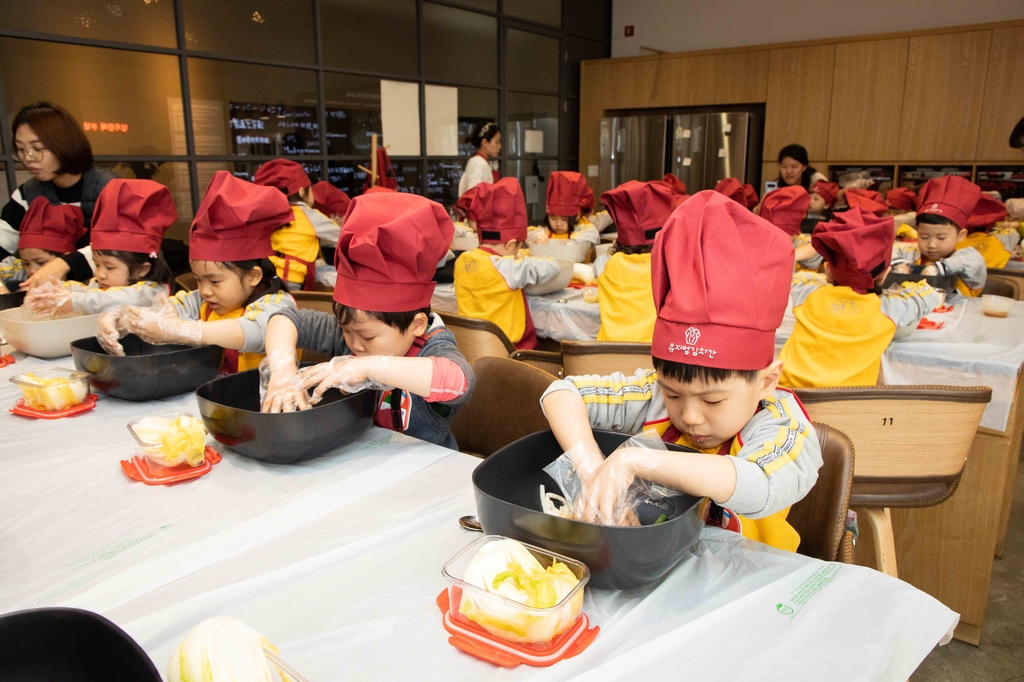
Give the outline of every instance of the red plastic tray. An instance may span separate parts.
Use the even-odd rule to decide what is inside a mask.
[[[0,356],[0,368],[8,366],[15,363],[15,359],[12,354],[8,354]]]
[[[150,485],[170,485],[198,478],[211,471],[213,465],[221,461],[221,456],[212,446],[205,446],[204,463],[197,467],[191,467],[186,463],[173,468],[163,467],[153,464],[144,457],[136,456],[129,460],[121,460],[120,465],[125,474],[132,479]]]
[[[918,323],[917,329],[922,330],[938,330],[944,328],[944,322],[936,322],[932,321],[927,318],[923,318],[919,324]]]
[[[46,411],[36,410],[25,406],[23,399],[19,399],[16,403],[14,408],[9,409],[11,413],[28,418],[53,420],[72,416],[92,410],[95,406],[97,401],[97,396],[89,393],[84,402],[76,406],[60,411]]]

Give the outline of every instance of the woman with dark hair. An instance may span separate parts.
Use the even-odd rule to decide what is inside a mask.
[[[501,150],[501,131],[495,123],[490,122],[475,128],[468,141],[477,149],[476,154],[467,161],[466,169],[460,179],[458,193],[460,197],[474,187],[482,182],[497,182],[498,174],[491,169],[490,160],[497,158]]]
[[[809,165],[807,149],[797,144],[790,144],[781,149],[778,156],[779,169],[780,173],[777,179],[779,187],[798,185],[809,191],[816,181],[827,181],[827,177]]]
[[[89,228],[96,200],[104,186],[117,176],[111,171],[94,167],[91,147],[80,125],[71,114],[59,106],[46,102],[39,102],[22,108],[11,123],[14,142],[13,157],[22,163],[33,176],[14,191],[9,201],[0,212],[0,259],[17,252],[20,226],[29,205],[35,198],[43,196],[53,204],[72,204],[81,206],[85,227]],[[28,286],[46,276],[84,281],[92,277],[92,269],[88,252],[89,236],[88,231],[78,244],[84,251],[75,251],[47,264],[23,286]]]

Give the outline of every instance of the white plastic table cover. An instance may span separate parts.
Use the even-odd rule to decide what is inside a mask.
[[[992,388],[992,399],[982,417],[981,426],[1000,431],[1005,430],[1016,386],[1018,372],[1024,360],[1024,302],[1015,302],[1007,318],[997,318],[984,316],[981,298],[959,298],[951,312],[929,314],[928,319],[945,324],[940,330],[915,330],[905,337],[893,341],[882,358],[882,383],[893,385],[922,385],[987,386]],[[791,310],[787,310],[783,323],[776,335],[776,344],[779,348],[792,332],[794,320]]]
[[[721,530],[706,528],[691,555],[654,586],[626,592],[588,590],[584,609],[602,632],[585,653],[548,669],[498,669],[449,647],[434,600],[445,586],[440,570],[444,562],[476,537],[456,524],[459,517],[475,511],[470,476],[479,460],[375,427],[351,446],[303,465],[275,466],[249,460],[221,447],[225,459],[201,479],[171,487],[151,487],[127,480],[117,463],[134,452],[125,424],[132,419],[176,409],[197,411],[192,394],[140,405],[102,396],[93,412],[51,422],[25,420],[6,411],[20,393],[8,380],[14,374],[48,366],[70,366],[70,358],[46,362],[16,354],[16,364],[0,370],[0,435],[5,471],[0,483],[0,577],[0,612],[45,606],[71,606],[98,611],[126,629],[164,670],[174,647],[192,626],[211,615],[231,615],[262,631],[311,680],[359,679],[530,680],[592,679],[599,666],[601,679],[632,679],[643,671],[677,677],[681,669],[696,679],[905,680],[936,643],[948,641],[959,617],[943,605],[907,584],[868,569],[822,562],[770,549]]]
[[[595,341],[600,327],[600,313],[599,304],[582,301],[582,290],[568,288],[561,291],[542,296],[530,296],[526,297],[538,336],[556,341]],[[454,284],[437,284],[431,303],[432,309],[442,312],[457,313],[457,307]],[[558,303],[561,299],[566,299],[566,303]]]

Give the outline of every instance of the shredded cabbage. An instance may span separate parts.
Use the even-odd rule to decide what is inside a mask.
[[[206,430],[201,420],[195,417],[183,415],[172,419],[157,417],[148,417],[140,420],[133,428],[138,437],[144,442],[154,444],[144,446],[144,455],[162,466],[173,467],[185,462],[195,468],[203,463],[205,455]]]
[[[579,583],[578,579],[568,566],[557,561],[545,569],[527,548],[515,540],[504,539],[490,542],[481,548],[468,565],[463,578],[464,582],[479,588],[487,594],[464,589],[459,609],[460,613],[489,632],[510,641],[525,643],[537,643],[550,641],[567,630],[577,619],[582,608],[583,590],[578,591],[571,599],[555,609]],[[493,594],[534,609],[553,609],[547,614],[537,614],[505,603],[487,595]]]
[[[227,617],[212,617],[200,623],[190,630],[170,659],[167,671],[168,682],[276,682],[265,654],[265,648],[277,655],[278,651],[259,632],[235,619]],[[283,682],[293,682],[291,678],[275,666],[274,667]]]
[[[86,382],[82,380],[71,381],[65,377],[54,377],[48,378],[40,377],[31,372],[21,377],[26,380],[38,385],[37,387],[21,384],[24,405],[32,409],[44,411],[60,411],[80,404],[84,402],[88,394]]]

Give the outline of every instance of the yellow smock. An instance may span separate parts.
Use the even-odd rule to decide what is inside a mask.
[[[997,238],[983,231],[978,231],[970,234],[956,246],[957,250],[970,247],[975,248],[985,260],[987,268],[1004,268],[1008,263],[1012,255]]]
[[[463,253],[456,261],[454,268],[454,281],[457,303],[457,313],[462,316],[491,321],[499,327],[514,344],[523,338],[527,325],[526,304],[523,291],[511,289],[491,261],[492,252],[477,248]]]
[[[221,368],[221,374],[231,374],[257,368],[266,355],[262,353],[244,353],[231,349],[225,349],[223,362]],[[241,307],[223,315],[220,315],[214,311],[205,302],[200,305],[200,319],[204,321],[216,321],[228,319],[238,319],[245,313],[246,307]]]
[[[651,343],[656,314],[653,298],[651,274],[651,254],[633,254],[615,253],[608,260],[598,279],[601,325],[597,337],[597,341],[607,341]]]
[[[270,259],[282,281],[299,284],[304,284],[307,280],[307,274],[312,275],[311,269],[315,270],[315,261],[320,257],[320,241],[313,226],[300,207],[292,205],[293,221],[274,231],[271,237],[271,244],[275,254]]]

